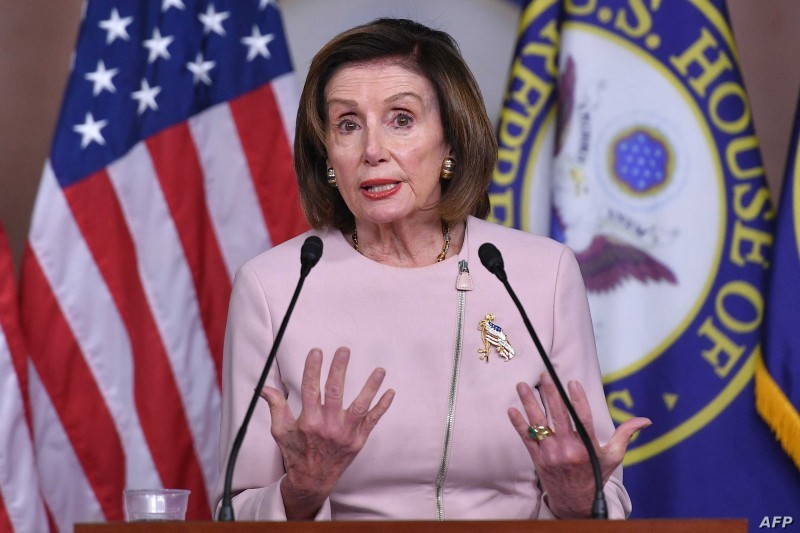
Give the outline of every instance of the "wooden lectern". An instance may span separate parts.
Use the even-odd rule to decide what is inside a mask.
[[[75,533],[293,533],[463,533],[662,533],[747,533],[747,519],[665,519],[661,520],[551,520],[529,521],[377,521],[323,522],[158,522],[79,524],[75,525]]]

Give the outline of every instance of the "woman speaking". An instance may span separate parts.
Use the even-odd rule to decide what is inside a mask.
[[[297,120],[294,158],[304,212],[326,253],[308,278],[272,368],[239,455],[233,482],[235,514],[241,520],[332,519],[521,519],[590,517],[595,487],[589,457],[511,298],[498,279],[480,265],[477,248],[488,241],[504,251],[506,270],[598,453],[610,517],[625,518],[631,505],[622,483],[621,461],[632,434],[650,423],[637,417],[614,429],[605,402],[586,295],[577,263],[569,249],[555,241],[485,222],[489,207],[487,191],[498,149],[478,86],[450,36],[409,20],[381,19],[335,36],[313,59],[302,94]],[[296,284],[299,250],[308,233],[273,248],[242,266],[237,274],[230,305],[224,356],[221,461],[223,467]]]

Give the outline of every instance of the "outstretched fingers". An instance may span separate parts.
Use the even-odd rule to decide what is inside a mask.
[[[336,350],[332,360],[327,380],[325,384],[324,401],[325,410],[331,413],[340,413],[342,409],[345,383],[345,378],[350,356],[350,350],[345,347],[341,347]]]
[[[648,418],[640,417],[636,417],[625,421],[617,427],[612,437],[609,441],[603,448],[603,454],[608,462],[616,465],[621,462],[631,440],[636,432],[653,424]]]
[[[301,384],[301,395],[302,411],[308,416],[314,417],[319,414],[321,407],[320,380],[323,356],[321,350],[316,347],[310,350],[306,359]]]
[[[573,381],[568,382],[567,388],[572,404],[577,415],[584,427],[588,436],[596,449],[598,447],[591,409],[586,393],[579,381]]]
[[[508,413],[509,418],[512,424],[531,454],[535,462],[539,459],[541,451],[539,448],[540,442],[531,438],[529,431],[531,426],[547,426],[547,416],[536,395],[530,385],[526,383],[518,383],[516,388],[526,414],[524,416],[517,408],[513,407],[509,408]]]
[[[371,430],[389,407],[395,393],[391,389],[383,394],[374,407],[371,406],[383,382],[385,371],[381,368],[374,370],[349,408],[342,411],[346,373],[351,350],[342,346],[333,356],[324,385],[324,391],[321,391],[322,351],[313,348],[306,359],[300,389],[301,411],[295,419],[283,394],[277,389],[264,387],[261,394],[269,404],[272,420],[272,433],[280,448],[287,474],[280,486],[288,517],[311,518],[364,445]]]
[[[529,438],[528,429],[530,424],[517,408],[511,407],[508,411],[509,418],[513,426],[522,439],[526,446],[530,447],[535,441]]]
[[[356,429],[366,437],[368,435],[391,404],[394,397],[394,391],[390,389],[383,394],[375,406],[370,408],[375,397],[383,382],[386,373],[383,368],[376,368],[370,375],[363,387],[346,412],[346,416],[348,420]]]
[[[636,432],[651,425],[651,421],[646,418],[637,417],[626,421],[619,425],[606,445],[601,447],[596,436],[591,407],[586,393],[580,382],[571,380],[568,384],[568,391],[576,413],[583,424],[590,439],[604,466],[604,475],[608,475],[622,460],[630,442]]]
[[[560,431],[567,432],[572,430],[572,421],[568,410],[564,402],[552,377],[548,372],[544,372],[537,387],[552,421],[552,429],[557,433]]]
[[[260,392],[260,396],[266,400],[269,407],[271,419],[271,430],[274,437],[289,432],[294,425],[296,421],[292,414],[287,401],[283,394],[279,390],[272,387],[265,386]]]
[[[547,416],[538,398],[529,384],[521,382],[517,384],[516,389],[526,414],[530,425],[547,425]]]

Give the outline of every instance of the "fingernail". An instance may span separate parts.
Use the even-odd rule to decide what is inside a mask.
[[[337,349],[335,353],[338,357],[349,358],[350,354],[351,353],[349,348],[342,346]]]

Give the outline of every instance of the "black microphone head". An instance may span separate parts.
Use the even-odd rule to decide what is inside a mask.
[[[323,250],[323,245],[322,241],[318,236],[312,235],[305,240],[301,248],[300,258],[302,267],[308,270],[315,266],[321,257]]]
[[[504,271],[504,262],[500,252],[492,243],[484,243],[479,247],[478,254],[481,262],[488,270],[496,275]]]

